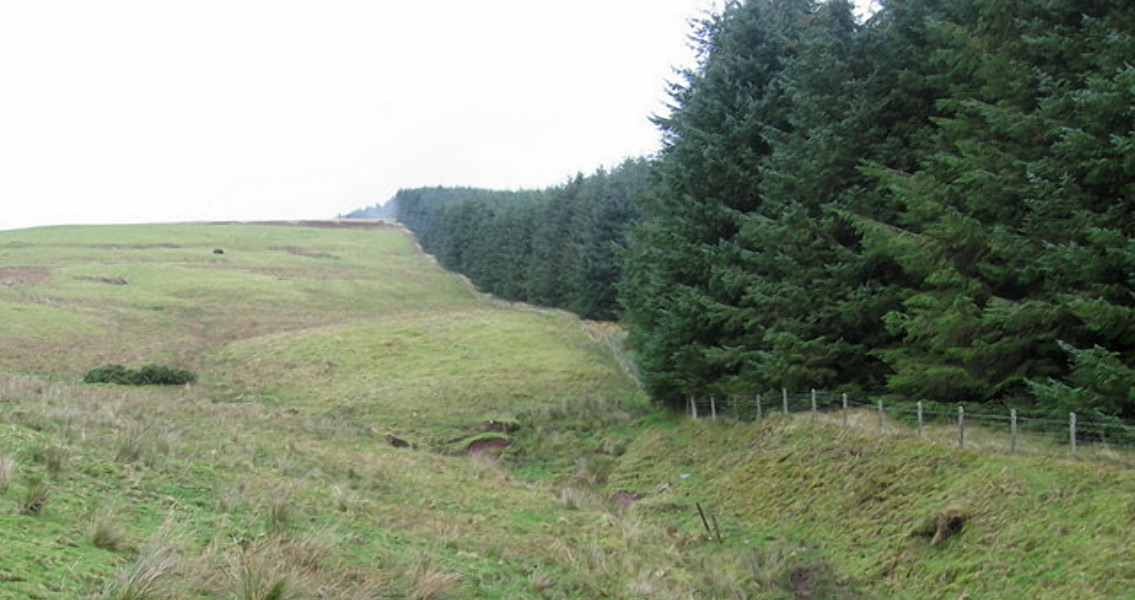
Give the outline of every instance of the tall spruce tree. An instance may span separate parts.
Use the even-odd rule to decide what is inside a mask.
[[[623,298],[649,389],[661,400],[679,406],[686,395],[776,387],[840,386],[911,399],[1027,403],[1030,392],[1042,406],[1067,408],[1075,395],[1082,408],[1132,415],[1135,408],[1115,382],[1132,374],[1135,319],[1133,183],[1133,4],[1116,0],[893,0],[864,25],[853,23],[848,4],[752,0],[729,5],[697,30],[701,61],[673,91],[672,115],[658,120],[665,144],[657,170],[657,182],[628,258]]]
[[[745,290],[732,280],[744,252],[736,240],[748,215],[761,205],[762,160],[773,150],[768,135],[769,128],[787,128],[787,96],[776,80],[793,57],[793,47],[802,18],[814,8],[807,0],[772,0],[729,4],[721,15],[702,20],[695,36],[702,59],[697,69],[683,73],[684,81],[673,86],[671,115],[656,119],[665,140],[658,169],[658,186],[643,207],[647,224],[639,230],[635,247],[630,254],[624,295],[632,341],[637,347],[646,386],[655,397],[678,407],[687,395],[728,390],[741,371],[745,355],[731,349],[751,346],[752,330],[746,316],[730,310],[740,302]]]
[[[1079,362],[1103,354],[1131,366],[1132,291],[1128,250],[1133,234],[1131,172],[1123,157],[1132,130],[1132,87],[1121,82],[1131,70],[1124,57],[1132,56],[1132,5],[1119,2],[1008,2],[994,0],[970,3],[969,12],[929,24],[939,46],[929,65],[948,89],[937,101],[935,149],[913,173],[882,172],[879,179],[891,189],[898,209],[893,230],[876,229],[877,237],[915,239],[903,251],[906,270],[917,278],[915,294],[884,320],[903,344],[879,352],[895,371],[888,388],[899,395],[944,400],[1028,402],[1026,382],[1060,379],[1070,372],[1069,353]],[[1102,354],[1083,353],[1098,345]]]

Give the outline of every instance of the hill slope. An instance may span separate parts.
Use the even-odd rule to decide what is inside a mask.
[[[418,252],[401,230],[220,224],[39,229],[0,233],[0,531],[4,532],[0,598],[871,598],[1070,598],[1121,597],[1135,586],[1131,570],[1134,478],[1119,468],[1041,459],[981,455],[776,419],[740,426],[685,422],[652,411],[604,346],[569,316],[485,302]],[[196,370],[201,381],[186,388],[132,388],[79,384],[86,369],[108,362],[136,365],[148,360]],[[953,509],[967,518],[959,534],[933,546],[927,520]],[[695,502],[717,520],[723,544],[704,533]]]

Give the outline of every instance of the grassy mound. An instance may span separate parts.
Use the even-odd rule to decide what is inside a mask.
[[[805,418],[777,416],[755,424],[717,425],[707,422],[670,421],[651,426],[634,442],[608,478],[614,487],[649,492],[666,489],[639,502],[638,509],[693,526],[695,501],[719,514],[726,543],[745,553],[786,546],[797,555],[784,569],[816,559],[867,597],[926,599],[987,598],[1078,599],[1126,597],[1135,587],[1135,572],[1124,567],[1135,553],[1135,494],[1135,472],[1115,465],[960,450],[906,439],[807,423]]]

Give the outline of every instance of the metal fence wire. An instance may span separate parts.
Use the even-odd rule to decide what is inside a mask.
[[[825,424],[872,431],[885,435],[915,436],[930,442],[950,444],[965,448],[1016,453],[1087,456],[1116,460],[1135,466],[1135,422],[1102,416],[1029,412],[1012,409],[1002,413],[985,406],[969,413],[964,406],[950,407],[935,403],[912,402],[902,403],[868,402],[843,394],[821,391],[793,392],[783,390],[744,396],[688,397],[687,411],[692,418],[744,422],[756,421],[777,414],[787,414]]]

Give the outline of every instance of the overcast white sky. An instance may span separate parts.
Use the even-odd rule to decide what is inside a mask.
[[[324,217],[388,199],[400,186],[467,185],[497,188],[542,187],[562,182],[570,174],[657,150],[658,136],[647,115],[661,111],[672,66],[691,62],[687,20],[715,4],[710,0],[583,0],[547,2],[529,0],[337,1],[96,1],[0,1],[0,230],[44,224]]]

